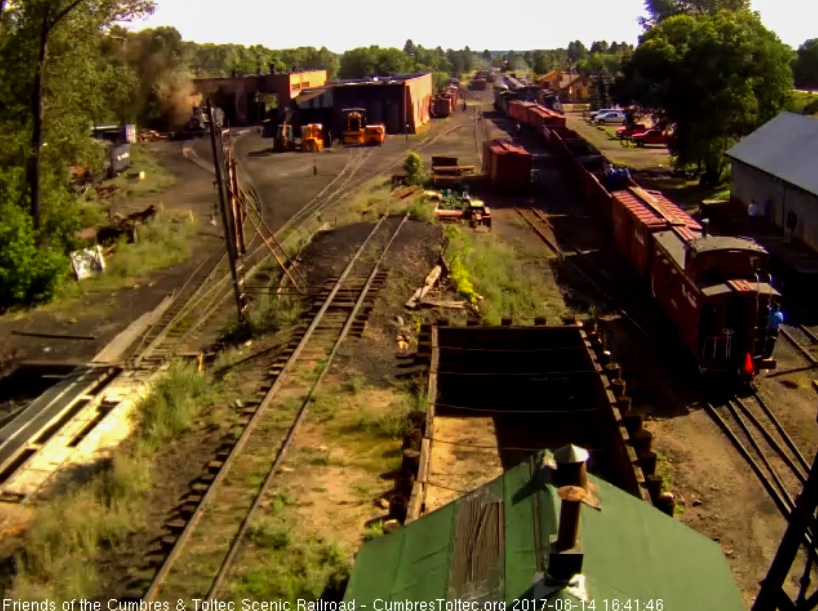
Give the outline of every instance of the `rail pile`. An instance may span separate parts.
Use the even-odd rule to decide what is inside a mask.
[[[337,351],[347,335],[363,329],[361,317],[386,281],[386,273],[382,267],[385,256],[408,217],[385,217],[379,221],[338,278],[318,297],[309,326],[298,332],[285,353],[274,357],[266,364],[267,376],[257,395],[262,397],[259,402],[246,405],[242,414],[247,419],[242,435],[233,446],[224,448],[192,487],[180,510],[166,524],[167,535],[162,538],[159,555],[165,557],[143,597],[147,601],[184,597],[195,598],[208,593],[207,599],[218,594],[239,551],[245,535],[281,464]],[[292,418],[285,435],[275,426],[283,412]],[[247,483],[263,479],[261,486]]]

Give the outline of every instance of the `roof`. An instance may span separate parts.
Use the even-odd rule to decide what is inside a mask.
[[[319,88],[317,89],[305,90],[295,97],[296,102],[299,104],[304,103],[321,96],[330,88]]]
[[[654,238],[659,246],[665,250],[679,268],[684,269],[685,265],[685,242],[681,239],[677,233],[672,230],[658,231],[654,234]]]
[[[764,247],[750,239],[731,236],[712,236],[700,237],[690,243],[690,248],[696,252],[703,252],[723,250],[745,250],[763,253],[767,252]]]
[[[818,173],[816,173],[814,160],[818,157],[818,120],[807,116],[784,112],[769,121],[728,150],[726,154],[731,158],[758,169],[812,194],[818,195]]]
[[[370,608],[374,600],[390,601],[478,600],[511,601],[517,599],[575,599],[566,589],[552,594],[540,586],[549,560],[550,536],[556,534],[560,504],[550,470],[537,467],[543,462],[541,454],[506,471],[502,476],[471,493],[395,531],[365,544],[359,551],[344,598]],[[582,571],[588,601],[622,599],[662,600],[665,609],[716,609],[728,611],[745,609],[719,545],[640,500],[589,473],[588,481],[595,485],[600,510],[583,505],[580,518],[580,546],[584,555]]]
[[[764,282],[758,283],[740,280],[740,281],[731,280],[727,283],[722,283],[701,288],[702,293],[708,297],[724,294],[731,294],[735,292],[758,292],[764,294],[770,294],[776,297],[780,296],[780,293],[768,283]]]
[[[333,81],[333,84],[339,86],[362,85],[383,85],[404,83],[407,81],[420,78],[427,76],[431,77],[431,73],[426,72],[406,74],[381,76],[377,75],[371,77],[360,79],[345,79]]]

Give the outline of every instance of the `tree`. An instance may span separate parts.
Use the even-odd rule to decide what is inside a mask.
[[[671,149],[677,167],[701,164],[708,172],[720,174],[723,167],[723,154],[733,141],[747,134],[777,114],[789,99],[792,86],[792,74],[788,64],[791,51],[763,26],[758,16],[748,12],[740,13],[722,11],[713,15],[679,16],[671,17],[648,30],[642,37],[639,46],[623,66],[624,73],[615,90],[616,101],[653,114],[659,121],[675,126]]]
[[[115,22],[125,21],[153,10],[152,0],[104,0],[96,2],[91,0],[22,0],[19,12],[20,28],[30,31],[37,43],[31,90],[30,107],[32,125],[30,146],[27,163],[27,178],[30,209],[35,231],[39,229],[41,218],[41,195],[40,191],[44,114],[44,78],[48,53],[48,43],[55,29],[79,11],[86,25],[95,30]]]
[[[814,89],[818,88],[818,38],[814,38],[806,41],[798,48],[795,61],[793,63],[793,68],[795,83],[798,88],[807,89]]]
[[[750,0],[645,0],[645,7],[649,15],[648,19],[641,18],[643,25],[648,28],[670,17],[678,15],[714,14],[720,10],[741,11],[748,11],[750,7]]]
[[[493,57],[491,53],[488,49],[485,49],[482,53],[481,58],[486,61],[491,62],[493,58]]]
[[[547,54],[543,51],[537,51],[533,52],[532,63],[532,69],[537,74],[544,74],[550,71],[552,67],[552,65]]]
[[[408,39],[405,44],[404,47],[404,51],[406,54],[411,56],[415,54],[415,46],[412,40]]]
[[[570,63],[574,64],[581,60],[586,58],[588,54],[588,51],[582,42],[577,40],[569,43],[567,51],[567,58]]]
[[[606,54],[610,52],[613,53],[609,48],[607,41],[594,41],[590,48],[590,54]]]

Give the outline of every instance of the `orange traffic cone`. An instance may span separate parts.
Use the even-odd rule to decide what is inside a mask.
[[[750,353],[747,353],[744,361],[743,372],[748,376],[752,376],[755,370],[752,357]]]

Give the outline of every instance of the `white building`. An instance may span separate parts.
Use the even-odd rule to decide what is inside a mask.
[[[770,221],[783,229],[788,213],[793,210],[798,218],[793,236],[818,252],[818,121],[812,117],[783,112],[753,132],[726,152],[732,163],[731,197],[747,205],[754,199],[763,207],[770,202]]]

